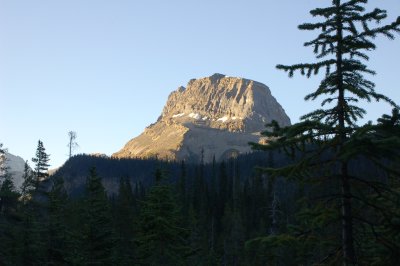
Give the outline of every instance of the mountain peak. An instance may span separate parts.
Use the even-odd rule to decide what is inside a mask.
[[[222,129],[226,129],[233,132],[243,131],[250,132],[263,131],[265,124],[275,119],[283,126],[289,125],[290,121],[283,109],[272,95],[268,87],[261,83],[246,79],[226,76],[221,74],[213,74],[212,76],[198,79],[191,80],[187,85],[186,89],[182,90],[181,87],[171,93],[161,115],[161,120],[172,120],[181,124],[202,120],[211,128]]]
[[[224,74],[216,73],[215,73],[209,77],[211,80],[216,80],[224,78],[225,76]]]
[[[290,120],[281,106],[272,95],[268,87],[264,84],[247,79],[227,76],[217,73],[207,77],[190,80],[186,87],[181,86],[170,94],[161,115],[156,123],[146,128],[145,132],[136,138],[132,139],[122,150],[114,154],[115,157],[147,157],[156,156],[176,160],[198,157],[202,149],[207,155],[206,161],[211,159],[214,154],[218,159],[229,150],[238,152],[250,152],[249,141],[257,142],[259,138],[259,132],[265,130],[265,125],[275,119],[282,126],[290,125]]]

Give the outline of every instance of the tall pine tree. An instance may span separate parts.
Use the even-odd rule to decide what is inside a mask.
[[[155,186],[151,188],[143,203],[140,213],[139,230],[137,240],[138,249],[137,252],[138,265],[185,265],[186,259],[188,255],[188,251],[186,239],[188,234],[187,230],[181,227],[181,219],[179,216],[179,210],[176,203],[176,200],[173,195],[173,190],[170,186],[163,183],[163,175],[160,169],[156,169],[156,182]]]
[[[18,243],[17,234],[17,228],[18,216],[17,207],[19,194],[17,192],[14,185],[12,177],[6,164],[5,150],[2,149],[2,145],[0,142],[0,240],[0,264],[9,265],[15,265],[18,257],[17,250]]]
[[[92,168],[87,179],[86,188],[85,217],[84,225],[84,245],[86,254],[85,255],[86,265],[112,265],[114,239],[113,234],[113,230],[110,207],[106,192],[97,173],[95,168]]]
[[[36,188],[38,187],[40,181],[45,180],[48,176],[49,160],[49,156],[46,152],[42,141],[40,139],[38,142],[36,153],[34,158],[32,158],[32,161],[35,165],[34,172],[35,176]]]
[[[134,228],[135,214],[137,214],[136,201],[133,194],[132,188],[130,182],[128,178],[121,178],[119,188],[118,195],[116,201],[114,220],[115,231],[116,235],[116,258],[115,262],[119,265],[134,265]]]
[[[47,239],[47,265],[68,265],[67,261],[69,249],[68,233],[67,224],[65,218],[66,211],[68,199],[67,193],[64,186],[64,181],[62,177],[58,177],[53,179],[53,183],[50,193],[49,191],[48,212]]]
[[[333,0],[329,6],[324,8],[317,8],[310,11],[312,16],[320,18],[319,22],[301,24],[299,30],[320,31],[315,39],[305,43],[305,47],[312,47],[318,61],[314,63],[304,63],[288,66],[279,64],[277,68],[288,72],[291,78],[297,70],[303,75],[310,77],[319,73],[321,69],[325,70],[325,76],[316,90],[304,98],[308,100],[314,100],[318,98],[322,98],[321,108],[301,117],[302,121],[290,127],[281,129],[277,123],[273,123],[274,132],[265,134],[276,138],[267,146],[253,145],[261,149],[284,148],[298,161],[290,166],[270,171],[277,175],[296,176],[301,178],[315,181],[318,173],[318,181],[323,180],[337,184],[338,188],[335,192],[340,200],[337,205],[340,209],[341,229],[341,247],[344,265],[355,265],[357,261],[354,236],[354,216],[353,209],[355,194],[352,188],[357,180],[352,175],[349,170],[349,161],[360,153],[352,153],[350,157],[348,147],[351,147],[352,136],[358,131],[357,121],[367,112],[356,104],[361,100],[369,101],[373,100],[386,102],[397,108],[395,103],[387,97],[376,92],[374,83],[365,78],[364,74],[376,74],[363,63],[369,59],[367,52],[376,48],[372,40],[379,35],[384,35],[390,39],[394,39],[394,33],[400,32],[400,17],[393,23],[386,25],[370,25],[375,22],[379,23],[387,17],[386,11],[377,8],[367,13],[364,7],[368,0]],[[295,152],[301,150],[301,159]],[[385,142],[386,148],[392,144]],[[321,169],[331,169],[326,171]]]
[[[23,182],[20,189],[21,191],[21,198],[23,202],[25,202],[30,199],[36,187],[36,183],[34,178],[33,173],[28,163],[28,161],[26,161],[24,165],[24,169],[23,176],[22,175]]]

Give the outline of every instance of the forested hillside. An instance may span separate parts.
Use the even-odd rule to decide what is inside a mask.
[[[282,167],[293,161],[282,152],[256,152],[221,162],[190,164],[153,160],[113,159],[81,155],[72,157],[55,175],[30,190],[31,198],[22,198],[16,193],[5,194],[6,186],[2,191],[1,233],[2,239],[0,253],[4,265],[161,265],[264,265],[279,260],[284,265],[298,265],[301,261],[320,257],[337,241],[332,237],[330,244],[322,244],[318,241],[296,242],[294,238],[278,238],[305,224],[310,214],[307,206],[318,201],[320,196],[335,191],[334,185],[307,185],[263,173],[261,168]],[[362,172],[373,181],[378,173],[364,158],[352,163],[352,171]],[[317,230],[313,227],[332,218],[333,223],[337,218],[333,212],[314,214],[322,221],[309,224],[309,229]],[[331,234],[335,228],[318,228],[320,234]],[[118,189],[112,192],[107,191],[107,186]],[[383,173],[382,177],[389,181],[389,177]],[[295,256],[285,256],[288,252]]]

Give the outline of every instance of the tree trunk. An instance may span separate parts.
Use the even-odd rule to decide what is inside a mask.
[[[349,177],[347,171],[347,163],[342,163],[341,169],[342,187],[342,238],[343,254],[344,260],[343,265],[347,266],[348,265],[356,265],[356,260],[354,248],[353,229],[353,225],[351,195]]]
[[[341,167],[340,171],[342,194],[341,198],[342,204],[341,212],[342,216],[342,238],[343,260],[343,266],[351,265],[355,265],[356,261],[354,247],[352,216],[351,194],[349,177],[348,174],[348,167],[347,162],[341,162]],[[339,95],[338,96],[338,103],[337,107],[338,113],[338,126],[336,136],[339,140],[339,145],[338,150],[340,154],[347,137],[346,135],[345,118],[345,106],[346,106],[343,83],[343,25],[341,13],[341,0],[336,0],[335,3],[336,9],[337,37],[336,66],[337,64],[337,83]]]

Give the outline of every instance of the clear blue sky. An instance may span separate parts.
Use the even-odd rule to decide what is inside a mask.
[[[300,116],[316,107],[316,103],[303,102],[303,97],[314,89],[318,82],[318,78],[309,80],[300,76],[290,79],[282,72],[276,70],[275,65],[279,63],[288,64],[313,60],[312,51],[301,44],[315,35],[297,30],[297,24],[313,20],[307,12],[314,6],[327,4],[331,0],[282,0],[278,1],[256,0],[150,0],[144,1],[122,0],[0,0],[0,94],[1,100],[0,141],[14,154],[30,160],[34,155],[38,139],[42,140],[50,156],[52,167],[61,165],[67,157],[67,132],[72,129],[78,133],[79,153],[99,152],[109,154],[119,150],[128,140],[142,132],[145,127],[157,119],[170,92],[194,78],[204,77],[216,73],[249,78],[266,84],[295,123]],[[400,37],[395,42],[380,38],[377,42],[379,48],[371,54],[370,66],[379,73],[371,79],[377,84],[377,90],[400,102],[399,76],[400,72]],[[370,1],[369,7],[387,8],[391,21],[400,14],[400,0]],[[382,114],[391,110],[385,105],[370,104],[367,120],[374,120]]]

